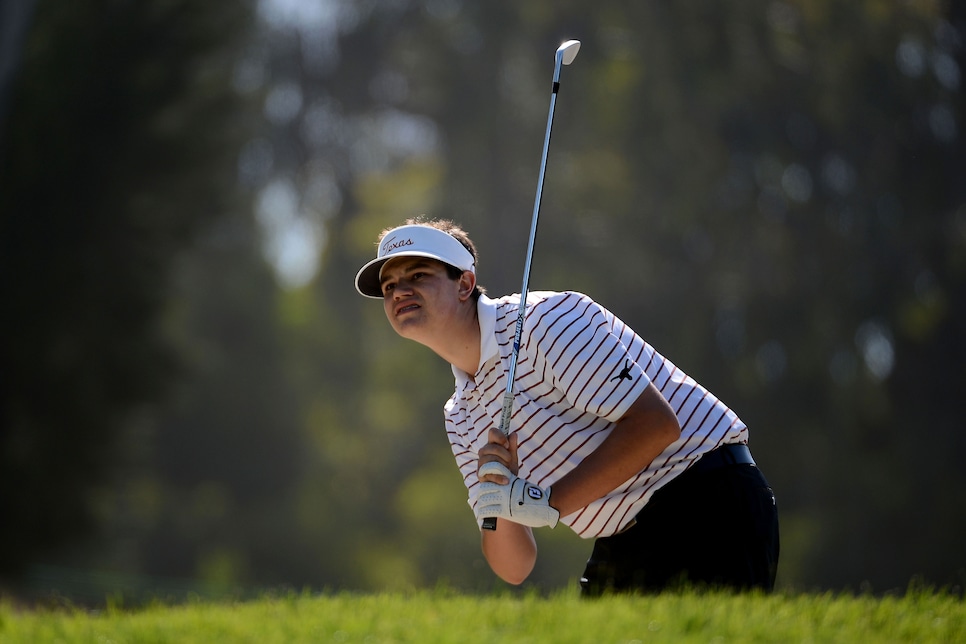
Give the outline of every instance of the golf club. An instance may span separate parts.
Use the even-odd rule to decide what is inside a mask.
[[[527,249],[512,351],[503,403],[500,430],[504,435],[508,435],[513,406],[513,387],[526,309],[526,303],[533,251],[536,235],[551,134],[556,99],[560,85],[559,80],[562,65],[571,65],[579,50],[580,40],[567,40],[556,49],[551,98],[542,154],[529,238]],[[493,517],[486,517],[481,527],[488,530],[496,530],[497,520]]]

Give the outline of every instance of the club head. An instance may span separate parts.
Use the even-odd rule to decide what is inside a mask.
[[[569,40],[560,45],[556,52],[556,55],[564,65],[570,65],[575,58],[579,50],[581,44],[579,40]]]

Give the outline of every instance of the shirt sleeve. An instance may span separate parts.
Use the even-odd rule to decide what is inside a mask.
[[[479,455],[469,442],[471,439],[463,432],[459,428],[453,413],[454,402],[451,398],[445,408],[445,427],[448,439],[458,468],[468,492],[467,502],[471,510],[475,512],[475,508],[479,494],[479,482],[477,475]]]
[[[533,321],[528,342],[553,378],[555,386],[562,391],[576,409],[602,417],[612,422],[619,420],[646,388],[650,381],[629,345],[635,334],[611,313],[585,295],[569,292],[558,294],[539,303],[532,312]]]

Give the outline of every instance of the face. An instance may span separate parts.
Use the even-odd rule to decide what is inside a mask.
[[[475,285],[475,278],[471,272],[464,272],[459,280],[450,279],[445,264],[435,260],[417,257],[402,257],[388,261],[382,269],[381,280],[385,313],[391,325],[400,336],[429,345],[450,332]]]

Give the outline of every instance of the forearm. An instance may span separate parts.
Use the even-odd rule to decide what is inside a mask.
[[[494,573],[506,582],[517,585],[523,582],[533,569],[537,556],[537,548],[531,528],[506,520],[499,520],[496,530],[482,530],[481,545],[484,556]]]
[[[639,398],[621,420],[603,443],[574,469],[551,486],[550,504],[559,511],[561,516],[566,516],[603,497],[646,467],[673,442],[680,437],[680,426],[671,408],[652,384]]]

